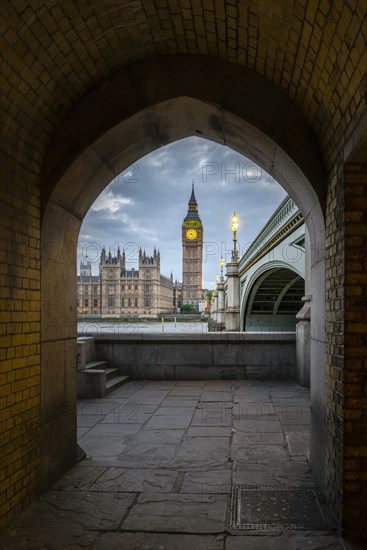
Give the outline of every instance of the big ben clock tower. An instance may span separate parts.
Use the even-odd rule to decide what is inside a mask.
[[[203,226],[198,211],[198,204],[195,197],[194,188],[194,183],[193,181],[191,196],[188,205],[188,210],[182,225],[182,248],[183,252],[182,261],[182,304],[195,304],[197,307],[202,300],[202,266],[203,244]]]

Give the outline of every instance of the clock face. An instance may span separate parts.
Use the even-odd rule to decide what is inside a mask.
[[[186,237],[190,240],[192,240],[196,239],[197,235],[197,231],[194,229],[190,229],[186,231]]]

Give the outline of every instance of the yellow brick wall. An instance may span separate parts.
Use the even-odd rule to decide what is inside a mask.
[[[367,250],[366,246],[367,224],[367,161],[366,164],[345,164],[345,238],[346,242],[345,257],[345,338],[344,342],[345,354],[344,374],[343,378],[344,432],[343,444],[344,456],[343,488],[344,494],[344,528],[350,537],[355,537],[367,520],[367,389],[366,381],[367,349],[366,337],[367,329]],[[367,544],[367,535],[356,539],[360,542]]]
[[[24,172],[20,182],[21,169],[11,172],[11,166],[3,154],[0,158],[1,175],[0,256],[1,271],[0,302],[1,317],[0,326],[0,492],[1,511],[0,524],[2,526],[33,499],[38,490],[40,455],[40,236],[40,207],[39,190],[34,175]]]
[[[341,407],[343,396],[343,374],[344,354],[342,349],[344,336],[344,197],[342,163],[339,167],[335,167],[329,178],[328,187],[326,219],[326,374],[326,439],[326,487],[329,498],[333,504],[333,509],[336,515],[340,517],[342,502],[342,485],[343,467],[342,463],[343,445],[343,412]]]

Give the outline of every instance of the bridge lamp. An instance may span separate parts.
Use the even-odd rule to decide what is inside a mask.
[[[221,271],[221,275],[220,279],[222,283],[223,280],[223,269],[225,262],[224,263],[224,258],[220,258],[220,265]]]
[[[217,285],[219,281],[219,277],[217,274],[216,276],[216,285]]]
[[[233,238],[233,242],[234,244],[232,258],[235,262],[238,258],[238,254],[236,246],[237,242],[237,231],[239,224],[238,217],[234,211],[234,213],[232,217],[232,226]]]

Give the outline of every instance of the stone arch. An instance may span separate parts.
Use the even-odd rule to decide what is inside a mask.
[[[76,245],[82,219],[97,196],[117,174],[149,152],[163,145],[191,135],[200,135],[215,142],[224,144],[245,155],[274,176],[299,206],[310,234],[311,250],[311,285],[317,307],[312,315],[320,328],[312,347],[315,361],[322,365],[311,384],[316,390],[313,397],[313,405],[320,413],[312,426],[314,443],[311,447],[311,459],[321,484],[323,480],[324,448],[324,412],[325,406],[324,383],[324,247],[325,225],[323,217],[325,189],[323,170],[314,136],[303,118],[287,98],[265,80],[245,69],[240,71],[220,62],[209,61],[210,72],[217,68],[221,77],[228,76],[262,91],[257,99],[254,93],[243,99],[227,85],[220,89],[220,98],[215,95],[207,66],[198,60],[193,63],[189,75],[187,63],[179,74],[171,59],[156,65],[150,61],[146,80],[141,63],[136,71],[132,68],[125,83],[127,100],[113,110],[116,90],[109,82],[87,97],[70,113],[50,144],[43,171],[43,212],[41,242],[42,337],[41,347],[42,455],[42,489],[46,488],[76,461],[75,418],[76,294]],[[148,96],[152,84],[152,67],[157,69],[156,79],[165,83],[161,92]],[[57,324],[56,337],[48,338],[46,328]],[[128,98],[139,88],[138,100],[131,105]],[[269,93],[276,99],[276,105],[268,106]],[[95,110],[101,100],[107,109]],[[165,72],[171,70],[176,74],[177,80]],[[135,73],[135,84],[131,85],[131,73]],[[109,105],[108,93],[113,96]],[[136,82],[140,77],[140,89]],[[279,128],[273,127],[278,120]],[[265,105],[268,118],[264,116]]]
[[[293,278],[298,277],[304,279],[304,273],[302,273],[294,266],[284,261],[274,260],[276,261],[271,261],[259,267],[246,281],[246,287],[241,297],[241,305],[240,309],[241,313],[241,323],[240,321],[241,330],[246,331],[246,319],[254,297],[258,289],[257,287],[262,284],[262,283],[270,274],[280,270],[287,270],[293,274]]]

